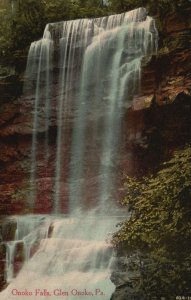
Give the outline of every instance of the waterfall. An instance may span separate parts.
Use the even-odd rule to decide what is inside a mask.
[[[38,132],[46,132],[44,156],[44,165],[49,163],[48,131],[52,118],[56,118],[57,134],[57,140],[55,154],[55,163],[53,189],[54,214],[61,213],[63,202],[67,202],[69,211],[71,212],[91,201],[107,211],[108,200],[114,198],[111,186],[115,191],[115,177],[118,148],[120,141],[120,125],[124,109],[130,106],[134,95],[139,93],[141,73],[141,62],[143,57],[156,51],[157,45],[157,33],[153,19],[147,16],[145,9],[141,8],[124,14],[94,19],[83,19],[50,24],[46,26],[43,38],[39,41],[32,43],[28,56],[26,90],[33,94],[30,89],[35,90],[34,116],[32,149],[30,206],[33,207],[38,191],[38,146],[42,147],[38,142]],[[92,196],[87,197],[87,184],[89,184],[89,178],[94,178],[94,186],[89,188],[93,190]],[[62,194],[62,185],[67,183],[69,192],[67,196]]]
[[[13,240],[7,242],[6,245],[7,250],[6,253],[6,278],[8,283],[12,281],[18,271],[26,261],[28,261],[32,253],[38,245],[39,241],[48,237],[49,220],[42,216],[36,216],[30,215],[32,216],[13,217],[8,219],[9,225],[10,223],[14,229],[14,224],[16,224],[16,228]]]
[[[120,141],[121,123],[126,109],[131,105],[133,98],[141,92],[141,64],[143,57],[151,55],[157,51],[157,32],[154,20],[148,16],[144,7],[123,14],[93,19],[84,19],[47,24],[42,40],[32,43],[29,51],[24,92],[25,99],[29,97],[34,101],[30,188],[30,196],[27,203],[31,210],[39,200],[40,181],[44,167],[49,175],[48,167],[52,167],[50,195],[50,203],[52,203],[52,215],[18,217],[15,240],[7,243],[7,267],[8,281],[12,282],[1,294],[1,299],[8,300],[16,299],[20,295],[25,300],[30,296],[34,299],[54,299],[58,297],[65,297],[69,299],[94,299],[98,298],[109,300],[115,288],[109,279],[111,274],[114,263],[113,251],[109,242],[109,234],[114,232],[116,223],[121,220],[123,212],[117,206],[116,190],[119,188],[117,182]],[[16,250],[16,246],[19,242],[23,242],[25,263],[19,274],[14,278],[13,263]],[[56,128],[54,132],[56,145],[52,153],[50,145],[51,136],[49,132],[51,127]],[[36,250],[31,250],[35,244]]]

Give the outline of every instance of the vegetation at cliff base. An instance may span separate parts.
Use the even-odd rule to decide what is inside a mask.
[[[144,178],[140,181],[127,177],[126,182],[126,196],[123,201],[123,205],[128,206],[131,212],[131,217],[120,225],[120,230],[113,236],[113,243],[118,247],[122,246],[126,250],[126,254],[133,253],[139,253],[142,259],[148,258],[153,261],[150,265],[142,269],[142,285],[149,300],[151,295],[157,295],[161,290],[167,297],[167,299],[172,299],[176,295],[182,295],[182,293],[191,292],[191,228],[191,147],[189,146],[183,150],[175,152],[173,157],[169,162],[164,163],[163,167],[156,175]]]

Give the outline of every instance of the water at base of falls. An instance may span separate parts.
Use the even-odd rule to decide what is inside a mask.
[[[109,233],[114,232],[116,224],[121,220],[121,213],[116,204],[117,200],[117,188],[119,161],[118,153],[121,139],[121,125],[125,110],[130,106],[134,96],[140,92],[141,74],[141,62],[143,57],[155,53],[157,46],[157,33],[153,19],[148,17],[144,7],[127,13],[90,20],[86,19],[55,23],[47,25],[42,40],[32,43],[29,53],[26,74],[26,84],[24,92],[24,97],[34,102],[34,113],[30,185],[31,189],[28,205],[32,211],[39,202],[45,209],[44,198],[52,204],[52,216],[33,216],[15,217],[17,227],[14,240],[7,243],[7,262],[6,266],[7,280],[10,284],[0,295],[1,300],[24,299],[50,299],[63,298],[81,300],[100,299],[109,300],[115,288],[110,279],[112,268],[114,264],[113,251],[109,242]],[[49,129],[56,128],[54,147],[52,152]],[[21,270],[16,277],[15,263],[18,257],[22,257],[20,264]],[[43,147],[41,138],[38,133],[44,133]],[[43,165],[48,166],[44,173]],[[47,198],[46,192],[49,187],[49,194]],[[47,178],[43,181],[47,171]]]
[[[9,251],[11,242],[14,246],[7,256],[7,274],[11,282],[7,289],[0,294],[1,300],[11,300],[20,298],[24,300],[30,299],[56,299],[60,297],[64,297],[69,300],[76,299],[109,299],[115,288],[109,278],[114,264],[113,250],[110,244],[106,239],[110,238],[109,233],[114,232],[116,222],[121,218],[114,216],[113,217],[96,215],[93,211],[86,216],[78,211],[72,216],[31,216],[15,217],[11,220],[17,223],[17,228],[15,234],[15,241],[8,242]],[[16,250],[17,243],[23,243],[22,255],[26,257],[26,263],[15,279],[13,273],[14,260],[18,255],[18,250]]]

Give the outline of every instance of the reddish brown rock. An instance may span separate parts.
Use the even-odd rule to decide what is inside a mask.
[[[172,151],[190,141],[191,65],[190,39],[191,29],[191,22],[189,18],[185,20],[172,14],[166,16],[162,31],[159,36],[159,50],[157,55],[143,60],[142,65],[142,85],[140,93],[135,97],[132,108],[127,111],[124,117],[122,125],[122,145],[117,161],[119,178],[124,173],[138,176],[158,168],[160,163],[171,155]],[[0,214],[10,214],[30,212],[28,205],[30,190],[31,142],[33,121],[32,109],[34,100],[29,94],[25,100],[19,93],[22,82],[15,74],[0,80],[0,85],[2,101],[0,119],[0,171]],[[53,110],[49,133],[50,139],[48,148],[49,158],[47,162],[44,161],[45,127],[41,126],[38,136],[39,145],[38,152],[37,181],[37,200],[35,206],[35,212],[49,213],[53,208],[53,193],[55,186],[55,147],[57,130],[55,120],[57,109],[53,98]],[[67,211],[68,186],[66,181],[69,165],[68,153],[70,149],[64,146],[65,166],[62,178],[63,211]],[[92,179],[92,189],[96,194],[96,180]],[[122,189],[120,180],[119,196]],[[57,95],[56,83],[53,87]],[[91,167],[87,178],[91,177]],[[94,154],[99,156],[98,152]]]

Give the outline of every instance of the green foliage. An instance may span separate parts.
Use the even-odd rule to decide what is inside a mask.
[[[168,295],[177,295],[181,294],[189,289],[191,280],[191,207],[191,147],[188,147],[183,150],[176,152],[171,160],[163,165],[163,169],[157,173],[157,175],[144,178],[140,181],[127,177],[126,182],[126,196],[122,204],[128,206],[132,213],[129,219],[122,223],[119,231],[113,236],[113,242],[117,247],[122,244],[127,252],[137,252],[144,256],[152,259],[154,263],[146,269],[148,270],[143,277],[143,285],[148,295],[161,290]]]
[[[9,7],[5,10],[3,16],[0,21],[0,52],[1,56],[5,56],[10,55],[16,51],[24,48],[30,45],[31,41],[39,37],[42,33],[45,24],[44,19],[44,9],[41,1],[33,0],[18,0],[16,7],[14,11]]]
[[[10,25],[12,26],[11,31],[13,35],[13,47],[17,49],[18,48],[22,48],[27,46],[31,41],[31,39],[33,40],[39,37],[43,29],[45,21],[44,12],[44,8],[41,1],[31,0],[18,0],[18,2],[16,12],[12,20],[12,24]]]
[[[110,7],[111,9],[117,12],[121,12],[126,10],[133,9],[137,7],[147,7],[147,8],[151,14],[167,15],[168,13],[178,11],[186,8],[190,6],[190,4],[188,0],[137,0],[111,0],[109,1]]]
[[[139,7],[145,6],[148,1],[146,0],[111,0],[109,1],[110,9],[116,12],[121,12],[126,11]]]
[[[65,20],[75,19],[79,18],[90,17],[95,17],[102,16],[106,14],[107,14],[106,9],[100,5],[100,0],[84,0],[86,1],[78,0],[72,0],[74,1],[68,0],[58,0],[50,1],[50,0],[45,2],[45,10],[46,22],[55,22]]]
[[[9,56],[20,50],[27,48],[31,42],[41,37],[45,26],[47,23],[86,17],[96,17],[108,14],[107,8],[102,5],[100,0],[29,0],[15,0],[15,7],[14,12],[11,8],[11,2],[8,0],[5,2],[0,2],[0,56]]]

